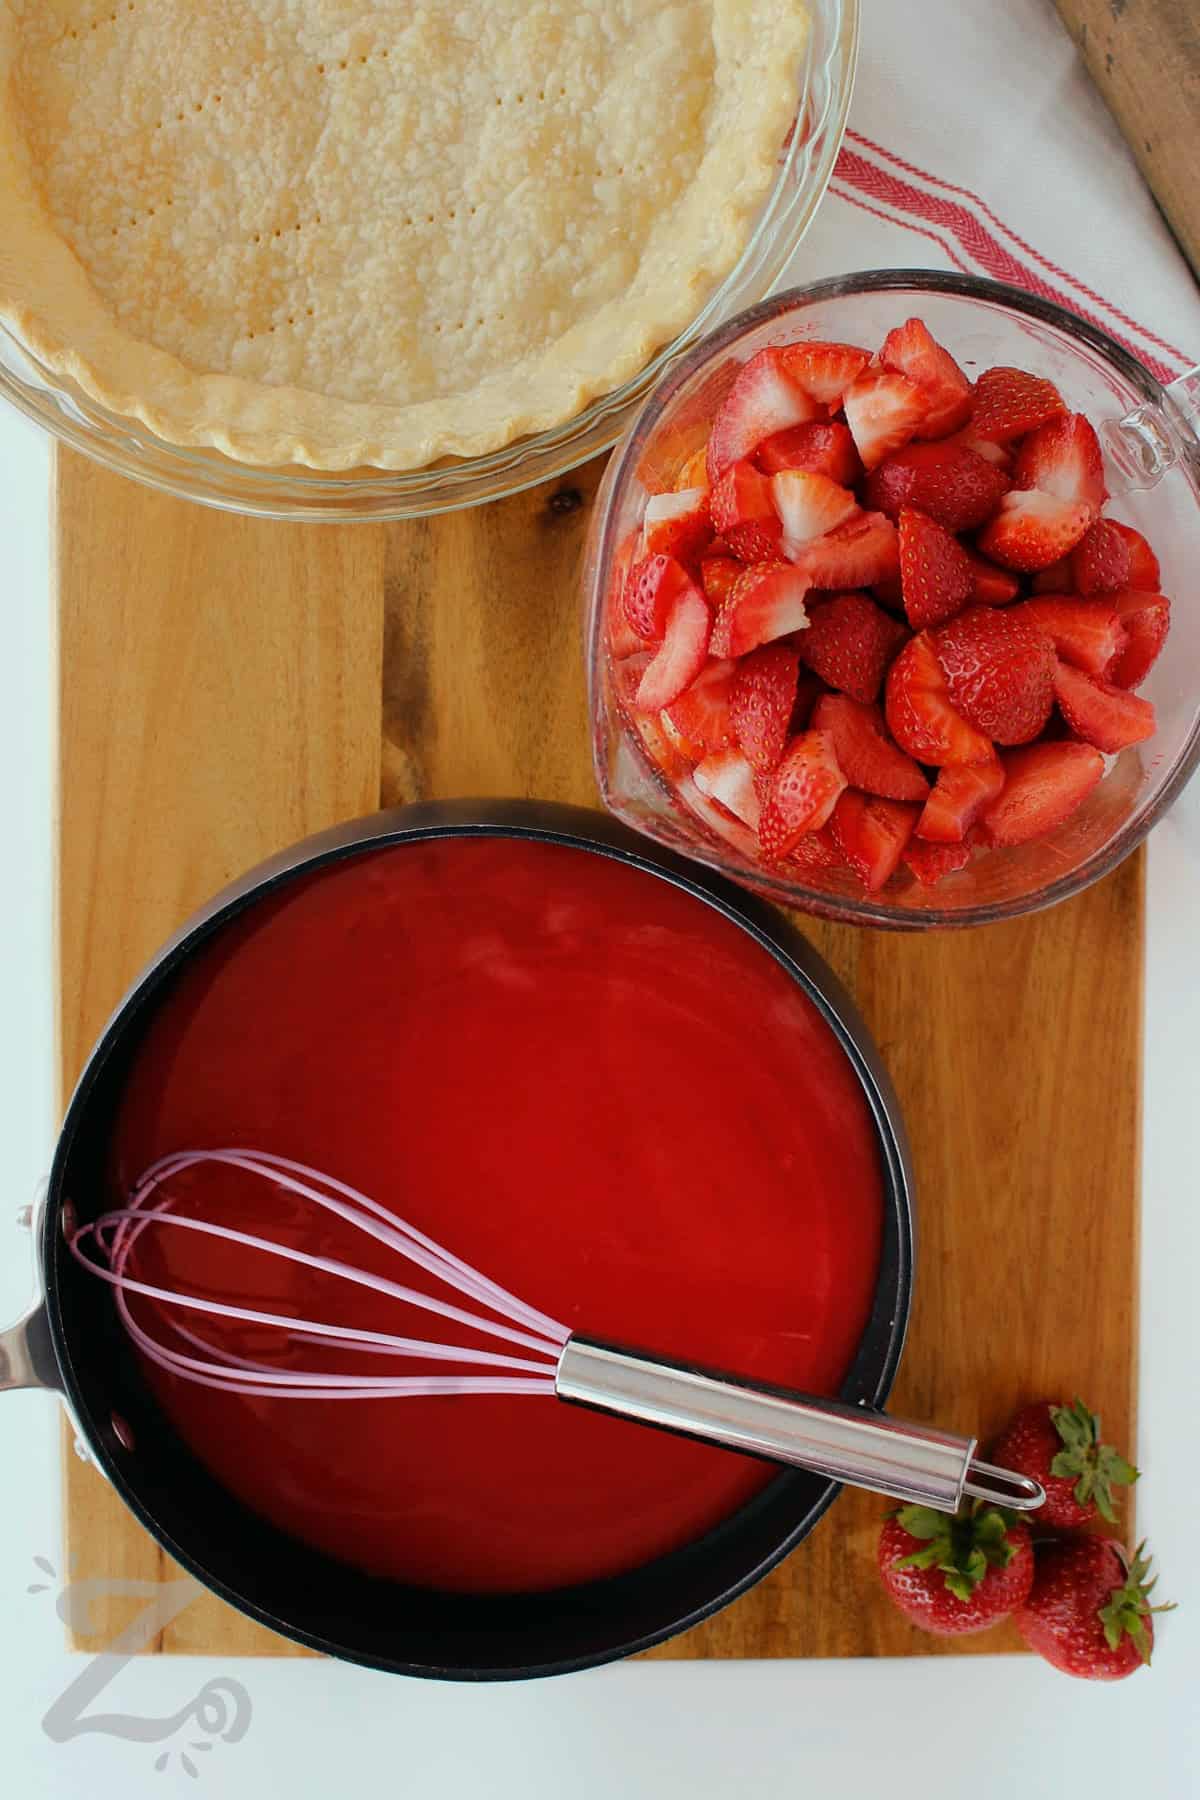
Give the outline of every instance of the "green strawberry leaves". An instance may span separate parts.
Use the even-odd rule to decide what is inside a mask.
[[[1150,1640],[1143,1621],[1149,1615],[1175,1609],[1173,1603],[1151,1605],[1149,1596],[1157,1581],[1157,1577],[1147,1581],[1151,1565],[1144,1539],[1134,1553],[1132,1562],[1128,1565],[1124,1584],[1113,1589],[1108,1604],[1098,1610],[1108,1647],[1114,1651],[1119,1648],[1123,1636],[1128,1636],[1136,1646],[1142,1659],[1148,1665],[1150,1661]]]
[[[942,1572],[947,1589],[960,1601],[969,1601],[991,1567],[1005,1568],[1017,1551],[1006,1535],[1014,1518],[1001,1509],[978,1504],[951,1517],[922,1506],[899,1507],[895,1515],[902,1528],[926,1546],[897,1561],[896,1567],[936,1568]]]
[[[1073,1495],[1081,1507],[1093,1502],[1104,1520],[1114,1523],[1116,1517],[1112,1489],[1114,1485],[1130,1485],[1138,1479],[1139,1471],[1112,1447],[1100,1442],[1100,1421],[1077,1397],[1071,1406],[1050,1407],[1051,1418],[1063,1446],[1050,1463],[1050,1473],[1057,1477],[1076,1477]]]

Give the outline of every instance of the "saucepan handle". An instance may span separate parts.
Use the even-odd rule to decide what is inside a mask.
[[[875,1410],[753,1385],[581,1337],[572,1337],[561,1353],[554,1388],[558,1398],[790,1465],[901,1500],[953,1513],[967,1493],[1022,1512],[1040,1506],[1045,1496],[1038,1483],[975,1459],[976,1440],[894,1418]]]
[[[14,1325],[0,1332],[0,1392],[13,1389],[31,1388],[57,1392],[62,1390],[62,1382],[53,1347],[45,1304],[40,1299]]]

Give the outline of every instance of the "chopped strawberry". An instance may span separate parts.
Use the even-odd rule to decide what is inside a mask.
[[[1007,571],[1000,568],[983,557],[968,551],[968,560],[971,566],[973,582],[971,598],[976,604],[1002,607],[1010,604],[1019,597],[1021,590],[1019,579]]]
[[[789,646],[770,644],[751,652],[737,665],[730,696],[731,725],[738,744],[754,771],[772,771],[781,759],[791,728],[797,697],[799,653]]]
[[[1007,472],[1012,468],[1013,456],[1011,448],[982,436],[976,432],[973,425],[969,425],[944,441],[949,445],[960,446],[970,450],[981,457],[995,467]]]
[[[1059,663],[1054,682],[1054,694],[1063,717],[1075,736],[1107,753],[1114,753],[1152,736],[1157,724],[1155,710],[1151,702],[1125,689],[1076,669],[1065,663]]]
[[[865,795],[849,789],[840,796],[830,817],[829,828],[833,839],[846,861],[860,877],[869,892],[879,891],[894,872],[904,849],[912,836],[918,815],[917,806]]]
[[[693,489],[707,489],[709,485],[707,473],[707,441],[691,454],[683,463],[676,478],[675,487],[677,492]]]
[[[1170,601],[1163,595],[1137,589],[1131,589],[1109,599],[1126,634],[1127,644],[1104,672],[1106,680],[1123,689],[1137,689],[1157,659],[1168,633],[1170,621]]]
[[[1097,518],[1071,554],[1070,561],[1074,587],[1080,595],[1115,592],[1128,587],[1131,558],[1129,545],[1121,532],[1112,522]]]
[[[916,829],[918,837],[941,844],[958,843],[964,840],[982,811],[997,797],[1004,784],[1004,770],[998,757],[994,756],[988,762],[954,765],[940,770],[932,792],[926,802]]]
[[[787,369],[815,401],[834,409],[841,404],[846,391],[868,365],[869,354],[854,346],[831,342],[810,342],[788,346],[781,352]]]
[[[837,760],[850,786],[884,798],[914,802],[925,801],[930,792],[929,784],[920,767],[893,744],[886,732],[880,708],[864,705],[846,695],[825,694],[818,700],[810,721],[815,729],[826,731],[832,740]]]
[[[804,545],[813,539],[823,536],[857,514],[859,510],[854,494],[825,476],[808,471],[784,470],[769,478],[773,503],[783,525],[782,551],[785,556],[794,560]]]
[[[939,766],[987,761],[994,755],[990,740],[968,723],[951,704],[949,691],[928,634],[920,633],[901,650],[888,673],[884,708],[889,729],[898,746],[919,762]]]
[[[797,469],[825,475],[840,485],[851,487],[862,477],[863,469],[849,428],[841,422],[812,421],[791,428],[770,438],[755,451],[754,461],[764,473],[773,474],[785,469]]]
[[[1045,727],[1053,705],[1056,658],[1051,638],[1031,619],[1020,617],[1020,610],[1001,611],[973,606],[931,635],[934,650],[947,684],[951,703],[966,720],[997,743],[1008,746],[1030,742]]]
[[[828,824],[817,830],[803,834],[789,853],[785,861],[809,870],[839,868],[845,867],[844,860],[831,835],[830,828]]]
[[[1052,418],[1032,432],[1021,445],[1014,468],[1014,486],[1051,495],[1061,501],[1088,506],[1094,518],[1106,497],[1101,449],[1095,431],[1084,415],[1076,413]]]
[[[719,608],[723,603],[742,574],[746,565],[732,556],[707,554],[701,559],[700,568],[701,584],[707,597],[712,605]]]
[[[914,834],[902,853],[902,860],[922,886],[936,886],[944,877],[965,867],[971,861],[974,845],[968,842],[948,844],[927,842]]]
[[[813,587],[829,589],[869,586],[892,578],[899,573],[898,539],[895,526],[881,514],[862,511],[832,531],[802,547],[795,559],[795,565]]]
[[[905,376],[886,369],[869,369],[849,388],[844,399],[845,417],[864,467],[869,471],[912,438],[927,415],[927,402],[922,390]]]
[[[809,730],[791,739],[775,772],[759,826],[760,846],[765,857],[777,861],[786,856],[805,833],[818,830],[826,822],[847,782],[838,765],[830,738],[824,732]]]
[[[821,409],[788,368],[784,349],[768,348],[756,353],[745,363],[714,419],[708,444],[706,463],[709,485],[714,487],[728,467],[748,457],[761,443],[778,432],[822,415]]]
[[[861,593],[848,593],[813,606],[809,616],[809,628],[800,643],[800,659],[829,685],[866,704],[877,699],[888,666],[908,634],[905,627]]]
[[[674,781],[690,773],[690,762],[663,726],[662,715],[642,713],[636,709],[636,695],[645,672],[653,659],[651,653],[643,651],[616,666],[613,675],[614,688],[619,705],[638,735],[650,760],[668,780]]]
[[[700,590],[689,583],[672,604],[661,644],[644,674],[637,692],[636,707],[640,712],[659,713],[696,680],[705,664],[713,620],[708,604]]]
[[[626,581],[623,600],[625,619],[631,629],[643,643],[657,643],[661,641],[669,614],[679,596],[694,584],[687,571],[673,556],[657,555],[635,562]]]
[[[1087,744],[1068,741],[1038,743],[1004,754],[1005,785],[998,798],[986,808],[981,821],[988,842],[999,847],[1025,843],[1049,833],[1071,815],[1103,777],[1105,765],[1100,752]]]
[[[674,796],[694,819],[699,820],[709,833],[731,847],[749,863],[758,861],[757,836],[720,803],[712,801],[697,788],[690,770],[685,770],[674,783]]]
[[[984,523],[995,511],[1009,484],[1006,474],[960,443],[911,443],[880,464],[868,478],[865,494],[866,504],[896,519],[903,506],[916,507],[951,532],[971,531]]]
[[[1135,529],[1115,520],[1108,520],[1109,524],[1124,538],[1130,554],[1130,564],[1128,580],[1128,587],[1155,592],[1160,588],[1161,578],[1158,560],[1144,536]]]
[[[680,745],[694,763],[711,752],[727,747],[734,741],[734,724],[731,712],[732,687],[737,665],[731,661],[713,658],[706,663],[695,680],[664,710],[664,726],[672,727],[677,734]]]
[[[1030,586],[1035,594],[1048,593],[1059,595],[1067,594],[1074,591],[1074,578],[1071,555],[1060,558],[1048,566],[1033,573]]]
[[[609,611],[608,618],[610,651],[615,661],[621,661],[646,650],[646,644],[630,627],[625,617],[623,606],[612,606]]]
[[[718,802],[754,831],[758,829],[761,809],[755,786],[754,773],[747,759],[738,749],[730,747],[712,752],[694,768],[693,779],[700,792],[710,799]]]
[[[712,654],[721,657],[740,657],[759,645],[805,628],[808,622],[804,601],[808,585],[802,574],[789,563],[768,561],[748,565],[736,582],[718,614],[712,636]]]
[[[940,439],[964,426],[971,416],[973,404],[971,383],[950,354],[936,342],[920,318],[910,318],[902,326],[892,330],[885,339],[879,356],[884,366],[900,373],[916,384],[925,396],[927,413],[917,433],[921,438]]]
[[[1049,636],[1059,656],[1087,673],[1104,676],[1126,644],[1127,635],[1115,607],[1102,600],[1081,599],[1073,595],[1040,594],[1014,608],[1010,617],[1029,619]]]
[[[905,612],[910,624],[918,630],[950,618],[968,602],[975,584],[968,554],[951,534],[919,511],[906,507],[900,514],[899,533],[900,571]]]
[[[646,503],[643,528],[642,556],[669,555],[686,564],[694,562],[713,536],[706,488],[702,487],[651,496]]]
[[[1052,382],[1011,367],[999,366],[984,371],[976,381],[970,431],[974,438],[1004,443],[1026,434],[1066,410],[1061,397]]]
[[[714,531],[724,538],[733,554],[747,562],[766,559],[777,555],[783,528],[773,505],[769,481],[751,462],[741,461],[732,465],[713,488],[710,495],[710,510]]]
[[[1077,544],[1092,521],[1092,510],[1086,503],[1067,501],[1037,490],[1012,490],[1004,496],[998,512],[980,534],[978,545],[981,551],[1006,567],[1023,571],[1042,569],[1064,556]]]

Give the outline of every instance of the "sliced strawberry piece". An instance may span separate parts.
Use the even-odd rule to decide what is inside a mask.
[[[1046,568],[1074,548],[1092,521],[1092,510],[1086,503],[1067,501],[1037,490],[1012,490],[1004,496],[998,512],[984,529],[978,540],[979,549],[991,558],[1009,568],[1026,571]]]
[[[782,526],[772,501],[769,481],[751,462],[733,463],[710,492],[710,512],[714,530],[725,540],[734,555],[749,563],[778,555]]]
[[[789,429],[770,438],[755,451],[754,462],[764,473],[771,474],[787,469],[796,469],[825,475],[842,486],[852,486],[862,477],[863,469],[849,428],[841,422],[812,421]]]
[[[1009,484],[1006,474],[960,443],[911,443],[880,464],[868,478],[865,494],[866,504],[896,519],[904,505],[917,508],[951,532],[971,531],[984,523],[995,511]]]
[[[973,845],[967,842],[948,844],[927,842],[914,835],[905,847],[901,859],[922,886],[935,886],[947,875],[966,867],[973,855]]]
[[[1022,589],[1018,578],[968,550],[968,560],[971,566],[973,582],[971,598],[975,604],[1006,607],[1018,598]]]
[[[664,725],[674,728],[681,746],[695,763],[709,753],[730,746],[734,740],[734,726],[731,710],[732,685],[737,666],[733,661],[713,658],[707,662],[696,679],[664,711]]]
[[[912,438],[927,415],[927,402],[922,390],[905,376],[886,369],[870,369],[852,384],[844,398],[845,417],[864,467],[869,471]]]
[[[832,589],[869,586],[895,577],[899,571],[898,539],[895,526],[881,514],[872,512],[858,513],[834,530],[802,547],[793,561],[813,587]]]
[[[1128,587],[1157,593],[1161,584],[1161,575],[1158,561],[1146,538],[1135,529],[1115,520],[1107,520],[1108,524],[1123,537],[1129,551],[1130,561]]]
[[[669,614],[679,596],[694,584],[687,571],[673,556],[657,555],[638,561],[632,568],[625,584],[623,603],[626,622],[643,643],[657,643],[661,641]]]
[[[707,489],[709,485],[707,473],[707,442],[692,453],[681,466],[675,484],[676,491],[683,491],[695,489]]]
[[[920,633],[901,650],[888,672],[885,699],[886,722],[898,746],[919,762],[937,766],[988,761],[994,754],[990,740],[966,721],[953,707],[942,671],[928,634]]]
[[[897,867],[902,853],[913,834],[918,815],[917,806],[866,795],[848,789],[839,798],[830,818],[829,827],[832,838],[846,861],[860,877],[869,892],[875,892],[884,886]]]
[[[827,824],[818,830],[805,833],[797,842],[784,861],[808,870],[844,868],[845,862],[831,835],[830,828]]]
[[[1151,737],[1158,726],[1152,702],[1114,684],[1088,675],[1066,663],[1059,663],[1054,682],[1054,694],[1065,721],[1078,738],[1106,753],[1114,753]]]
[[[1095,431],[1084,415],[1076,413],[1053,418],[1037,428],[1022,442],[1014,468],[1014,487],[1034,489],[1063,501],[1086,505],[1095,517],[1106,498],[1102,454]]]
[[[854,346],[832,342],[812,342],[787,346],[782,353],[787,370],[817,402],[832,409],[840,406],[846,391],[862,373],[870,360],[868,353]]]
[[[637,692],[636,707],[641,712],[658,713],[670,705],[697,679],[706,661],[712,625],[711,609],[700,590],[689,583],[672,604],[661,645],[644,674]]]
[[[920,838],[940,843],[961,843],[982,812],[998,795],[1004,784],[1004,769],[998,757],[994,756],[987,762],[954,765],[940,770],[932,792],[926,802],[916,829]]]
[[[700,562],[701,584],[710,603],[717,608],[721,606],[744,571],[745,565],[737,559],[730,556],[718,556],[706,555]]]
[[[748,862],[755,863],[758,859],[758,847],[757,836],[719,802],[712,801],[697,788],[689,768],[674,783],[675,797],[692,817],[703,825],[709,833],[731,847]]]
[[[668,780],[674,781],[690,772],[691,763],[664,728],[661,715],[650,715],[638,711],[635,704],[637,693],[646,670],[653,659],[651,653],[643,651],[616,666],[613,675],[614,690],[622,713],[638,735],[650,760]]]
[[[1052,382],[1011,367],[997,366],[983,372],[976,381],[970,431],[973,438],[1004,443],[1028,433],[1067,409]]]
[[[948,445],[961,446],[978,455],[995,467],[1007,472],[1012,469],[1013,455],[1009,447],[977,434],[972,424],[943,441]]]
[[[1105,766],[1100,752],[1089,745],[1068,741],[1037,743],[1004,755],[1005,785],[998,798],[985,809],[981,823],[988,842],[997,846],[1016,845],[1040,838],[1065,821],[1101,780]]]
[[[906,507],[901,513],[899,527],[899,552],[903,601],[908,621],[917,631],[950,618],[969,601],[975,581],[967,553],[951,534],[919,511]]]
[[[769,347],[753,355],[743,367],[715,416],[707,448],[706,464],[709,486],[714,486],[729,467],[747,457],[768,438],[785,429],[820,416],[823,410],[788,369],[785,350]]]
[[[693,563],[713,537],[708,505],[708,490],[702,487],[651,496],[646,503],[643,522],[642,556],[668,555],[685,564]]]
[[[925,396],[926,415],[916,435],[929,439],[940,439],[964,426],[971,417],[973,406],[972,384],[950,354],[936,342],[922,321],[914,317],[888,333],[879,355],[884,366],[900,373],[916,384]]]
[[[1041,594],[1015,607],[1009,617],[1027,619],[1039,627],[1050,638],[1059,657],[1090,674],[1104,676],[1126,644],[1127,635],[1115,608],[1101,600],[1081,599],[1073,595]]]
[[[1097,519],[1084,535],[1070,556],[1074,588],[1081,596],[1115,592],[1129,587],[1130,547],[1122,534],[1109,520]]]
[[[998,744],[1012,745],[1030,742],[1044,727],[1052,710],[1056,659],[1052,640],[1034,621],[1020,616],[1019,611],[972,607],[930,635],[953,704],[965,719]]]
[[[758,831],[761,809],[755,787],[754,772],[745,756],[738,749],[730,747],[710,753],[693,771],[693,780],[701,793],[722,805],[751,829]]]
[[[905,626],[891,617],[864,594],[850,593],[814,605],[809,614],[809,628],[800,643],[800,659],[825,682],[865,704],[877,699],[889,664],[908,635]]]
[[[819,830],[829,817],[846,783],[827,734],[809,729],[791,740],[776,770],[760,820],[759,837],[763,856],[778,861],[787,855],[806,832]]]
[[[753,563],[743,571],[720,610],[712,633],[712,654],[721,657],[739,657],[767,642],[806,628],[808,620],[804,602],[808,584],[803,576],[793,565],[783,562]]]
[[[739,662],[731,687],[731,722],[736,741],[752,768],[758,772],[773,770],[782,756],[791,728],[797,697],[799,653],[790,646],[770,644],[752,652]]]
[[[1158,657],[1168,633],[1170,621],[1170,601],[1163,595],[1131,588],[1126,593],[1110,596],[1110,602],[1126,634],[1126,644],[1104,673],[1106,679],[1122,689],[1132,689],[1139,686]]]
[[[782,552],[793,561],[805,544],[830,532],[860,512],[853,492],[822,475],[808,471],[786,470],[769,477],[773,503],[783,525]]]
[[[830,734],[839,764],[850,786],[884,798],[914,802],[925,801],[930,792],[928,780],[915,762],[895,746],[887,735],[879,707],[864,705],[845,695],[825,694],[818,701],[812,714],[811,725]]]
[[[1048,593],[1058,595],[1068,594],[1074,591],[1074,578],[1071,555],[1059,559],[1045,568],[1037,571],[1032,575],[1031,586],[1035,594]]]

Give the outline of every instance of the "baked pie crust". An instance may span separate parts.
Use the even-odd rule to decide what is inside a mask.
[[[740,254],[771,185],[796,104],[809,20],[799,0],[215,0],[0,0],[0,315],[42,364],[174,444],[212,447],[252,464],[404,469],[487,452],[562,421],[632,376],[691,319]]]

